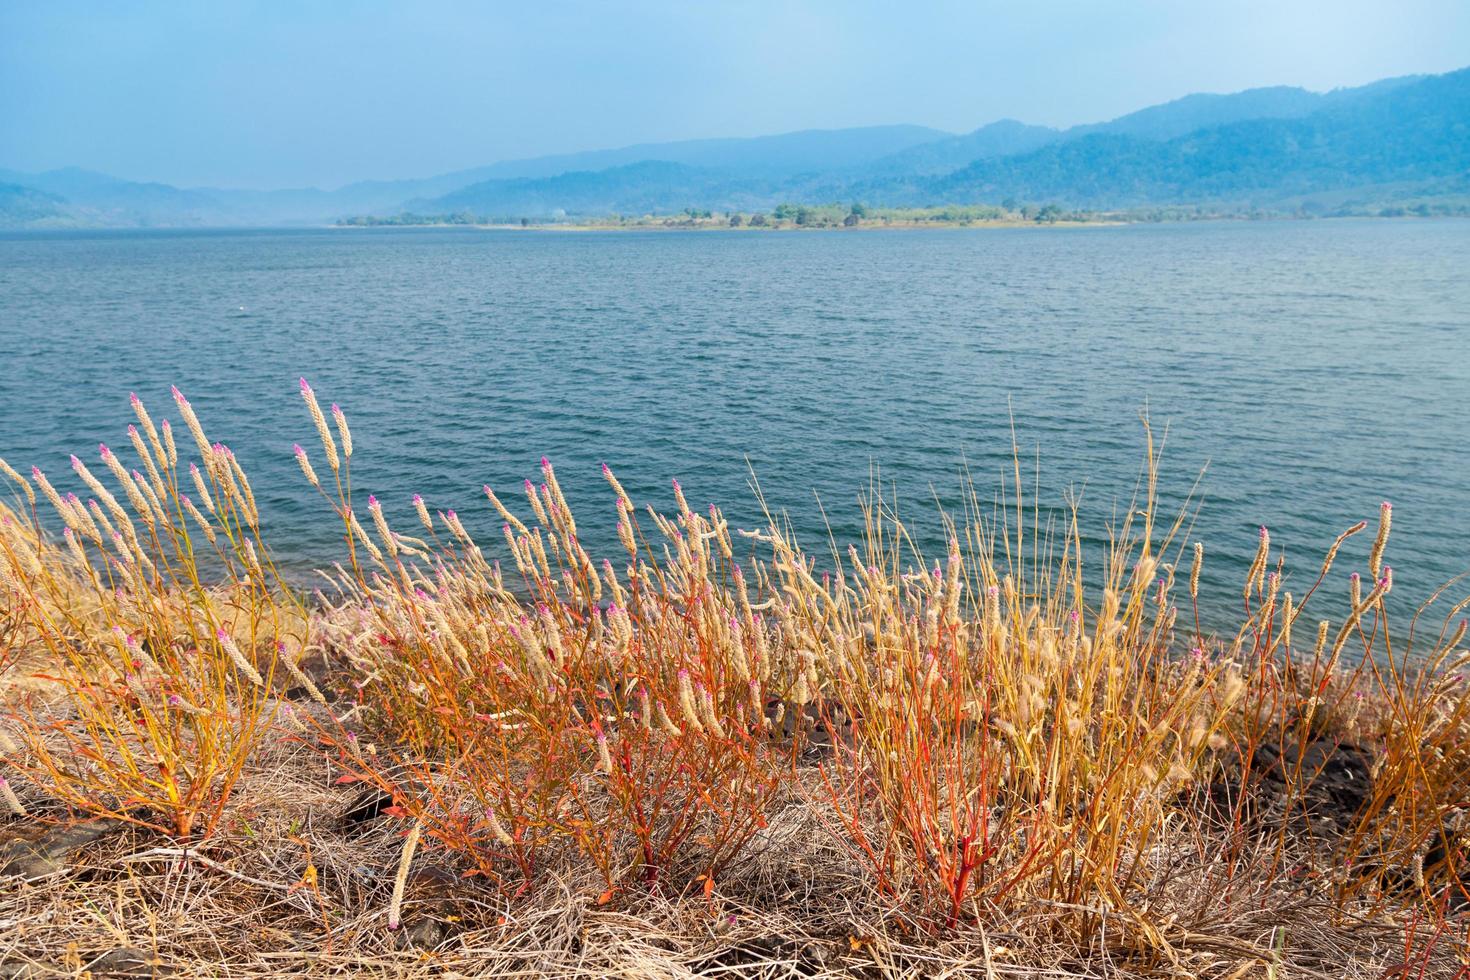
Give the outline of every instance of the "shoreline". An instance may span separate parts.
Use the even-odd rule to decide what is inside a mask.
[[[1280,215],[1216,215],[1191,218],[1152,220],[1117,218],[1076,221],[1063,220],[1040,222],[1032,220],[867,222],[852,226],[830,225],[802,226],[791,224],[756,226],[733,226],[709,222],[606,223],[592,222],[491,223],[447,222],[357,224],[344,223],[304,226],[324,230],[373,230],[394,229],[411,230],[458,229],[492,231],[592,233],[597,232],[720,232],[741,233],[858,232],[954,230],[1069,229],[1165,225],[1336,221],[1351,220],[1395,222],[1404,221],[1428,221],[1463,218],[1458,215]]]
[[[864,232],[983,229],[1116,227],[1144,222],[1109,221],[1041,223],[1016,221],[1012,222],[936,222],[876,223],[851,227],[763,227],[678,224],[630,224],[624,225],[577,223],[551,223],[524,225],[508,224],[469,224],[441,223],[405,225],[330,225],[322,227],[344,230],[393,228],[412,229],[465,229],[493,231],[592,233],[597,232],[687,232],[772,233],[811,232]]]
[[[430,222],[408,224],[388,222],[373,224],[340,222],[296,224],[223,225],[91,225],[0,227],[0,237],[40,236],[73,233],[143,232],[166,233],[201,233],[398,229],[466,229],[484,231],[571,232],[857,232],[947,230],[998,230],[1032,228],[1118,227],[1148,225],[1308,222],[1325,221],[1431,222],[1470,219],[1470,215],[1278,215],[1222,215],[1156,220],[1118,218],[1083,221],[936,221],[868,222],[853,226],[730,226],[714,223],[634,223],[622,224],[578,222],[546,222],[537,224]]]

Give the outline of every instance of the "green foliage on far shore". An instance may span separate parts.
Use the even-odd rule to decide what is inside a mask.
[[[1068,209],[1053,203],[1022,203],[1009,200],[1000,205],[949,205],[907,208],[834,203],[818,204],[783,203],[770,210],[715,211],[690,207],[674,213],[631,215],[562,215],[552,218],[477,214],[467,211],[444,214],[359,215],[337,220],[338,227],[427,227],[442,226],[615,229],[740,229],[767,230],[943,227],[1149,223],[1209,220],[1307,219],[1337,217],[1470,217],[1470,196],[1384,201],[1302,199],[1274,208],[1220,205],[1165,205],[1113,210]]]

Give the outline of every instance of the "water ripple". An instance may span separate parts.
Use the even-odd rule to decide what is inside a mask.
[[[1081,493],[1089,540],[1098,543],[1135,486],[1141,454],[1140,409],[1168,428],[1163,504],[1176,508],[1207,461],[1195,531],[1211,551],[1206,582],[1228,598],[1254,549],[1256,525],[1266,520],[1303,579],[1337,531],[1394,500],[1396,588],[1417,597],[1470,566],[1470,276],[1470,221],[1327,221],[1134,227],[1066,232],[535,235],[476,231],[117,232],[0,235],[0,453],[21,468],[38,462],[67,484],[66,453],[122,437],[130,389],[167,416],[167,387],[176,382],[255,475],[276,551],[299,567],[336,558],[331,524],[296,472],[289,445],[312,436],[294,388],[300,374],[351,414],[357,439],[357,486],[382,495],[393,518],[412,520],[407,497],[416,490],[490,533],[496,524],[476,489],[486,481],[513,493],[544,453],[554,459],[596,551],[614,553],[610,502],[596,465],[606,459],[639,498],[667,505],[669,478],[679,476],[693,502],[721,501],[741,526],[757,521],[746,460],[809,544],[825,535],[818,498],[840,538],[861,534],[857,497],[878,464],[935,551],[932,493],[953,506],[966,465],[988,502],[1008,475],[1012,421],[1030,474],[1039,450],[1043,504],[1059,507],[1069,490]]]

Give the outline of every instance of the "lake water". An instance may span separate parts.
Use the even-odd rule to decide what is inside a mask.
[[[1413,600],[1470,565],[1470,221],[1335,221],[856,233],[553,233],[463,230],[351,230],[57,233],[0,236],[0,454],[23,471],[36,462],[68,487],[67,453],[94,454],[98,440],[125,446],[129,391],[137,391],[160,417],[172,415],[170,383],[186,391],[213,436],[231,444],[254,479],[275,553],[299,571],[340,557],[325,505],[310,494],[290,454],[296,440],[321,457],[296,387],[301,374],[348,412],[356,439],[356,485],[385,499],[392,519],[411,522],[410,494],[473,517],[493,553],[498,525],[478,489],[487,482],[512,494],[544,453],[554,461],[594,552],[615,554],[612,501],[597,468],[606,459],[640,500],[670,505],[667,480],[678,476],[693,503],[720,502],[739,524],[756,521],[749,471],[813,546],[831,529],[844,545],[859,534],[858,493],[878,464],[935,550],[933,495],[953,501],[965,463],[988,499],[1009,465],[1011,422],[1028,461],[1040,455],[1043,504],[1080,490],[1091,535],[1132,492],[1143,450],[1140,410],[1169,432],[1162,479],[1165,509],[1177,507],[1206,463],[1195,533],[1208,547],[1206,583],[1229,609],[1264,522],[1305,588],[1334,533],[1393,500],[1396,591]]]

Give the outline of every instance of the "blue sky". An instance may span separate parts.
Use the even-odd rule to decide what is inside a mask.
[[[1190,0],[871,3],[857,0],[770,2],[440,2],[99,2],[0,0],[0,166],[30,171],[68,165],[190,186],[336,186],[355,179],[421,176],[512,158],[649,141],[905,122],[963,132],[1003,116],[1056,126],[1098,120],[1192,92],[1286,83],[1321,90],[1399,74],[1446,71],[1470,64],[1470,4],[1463,0]]]

